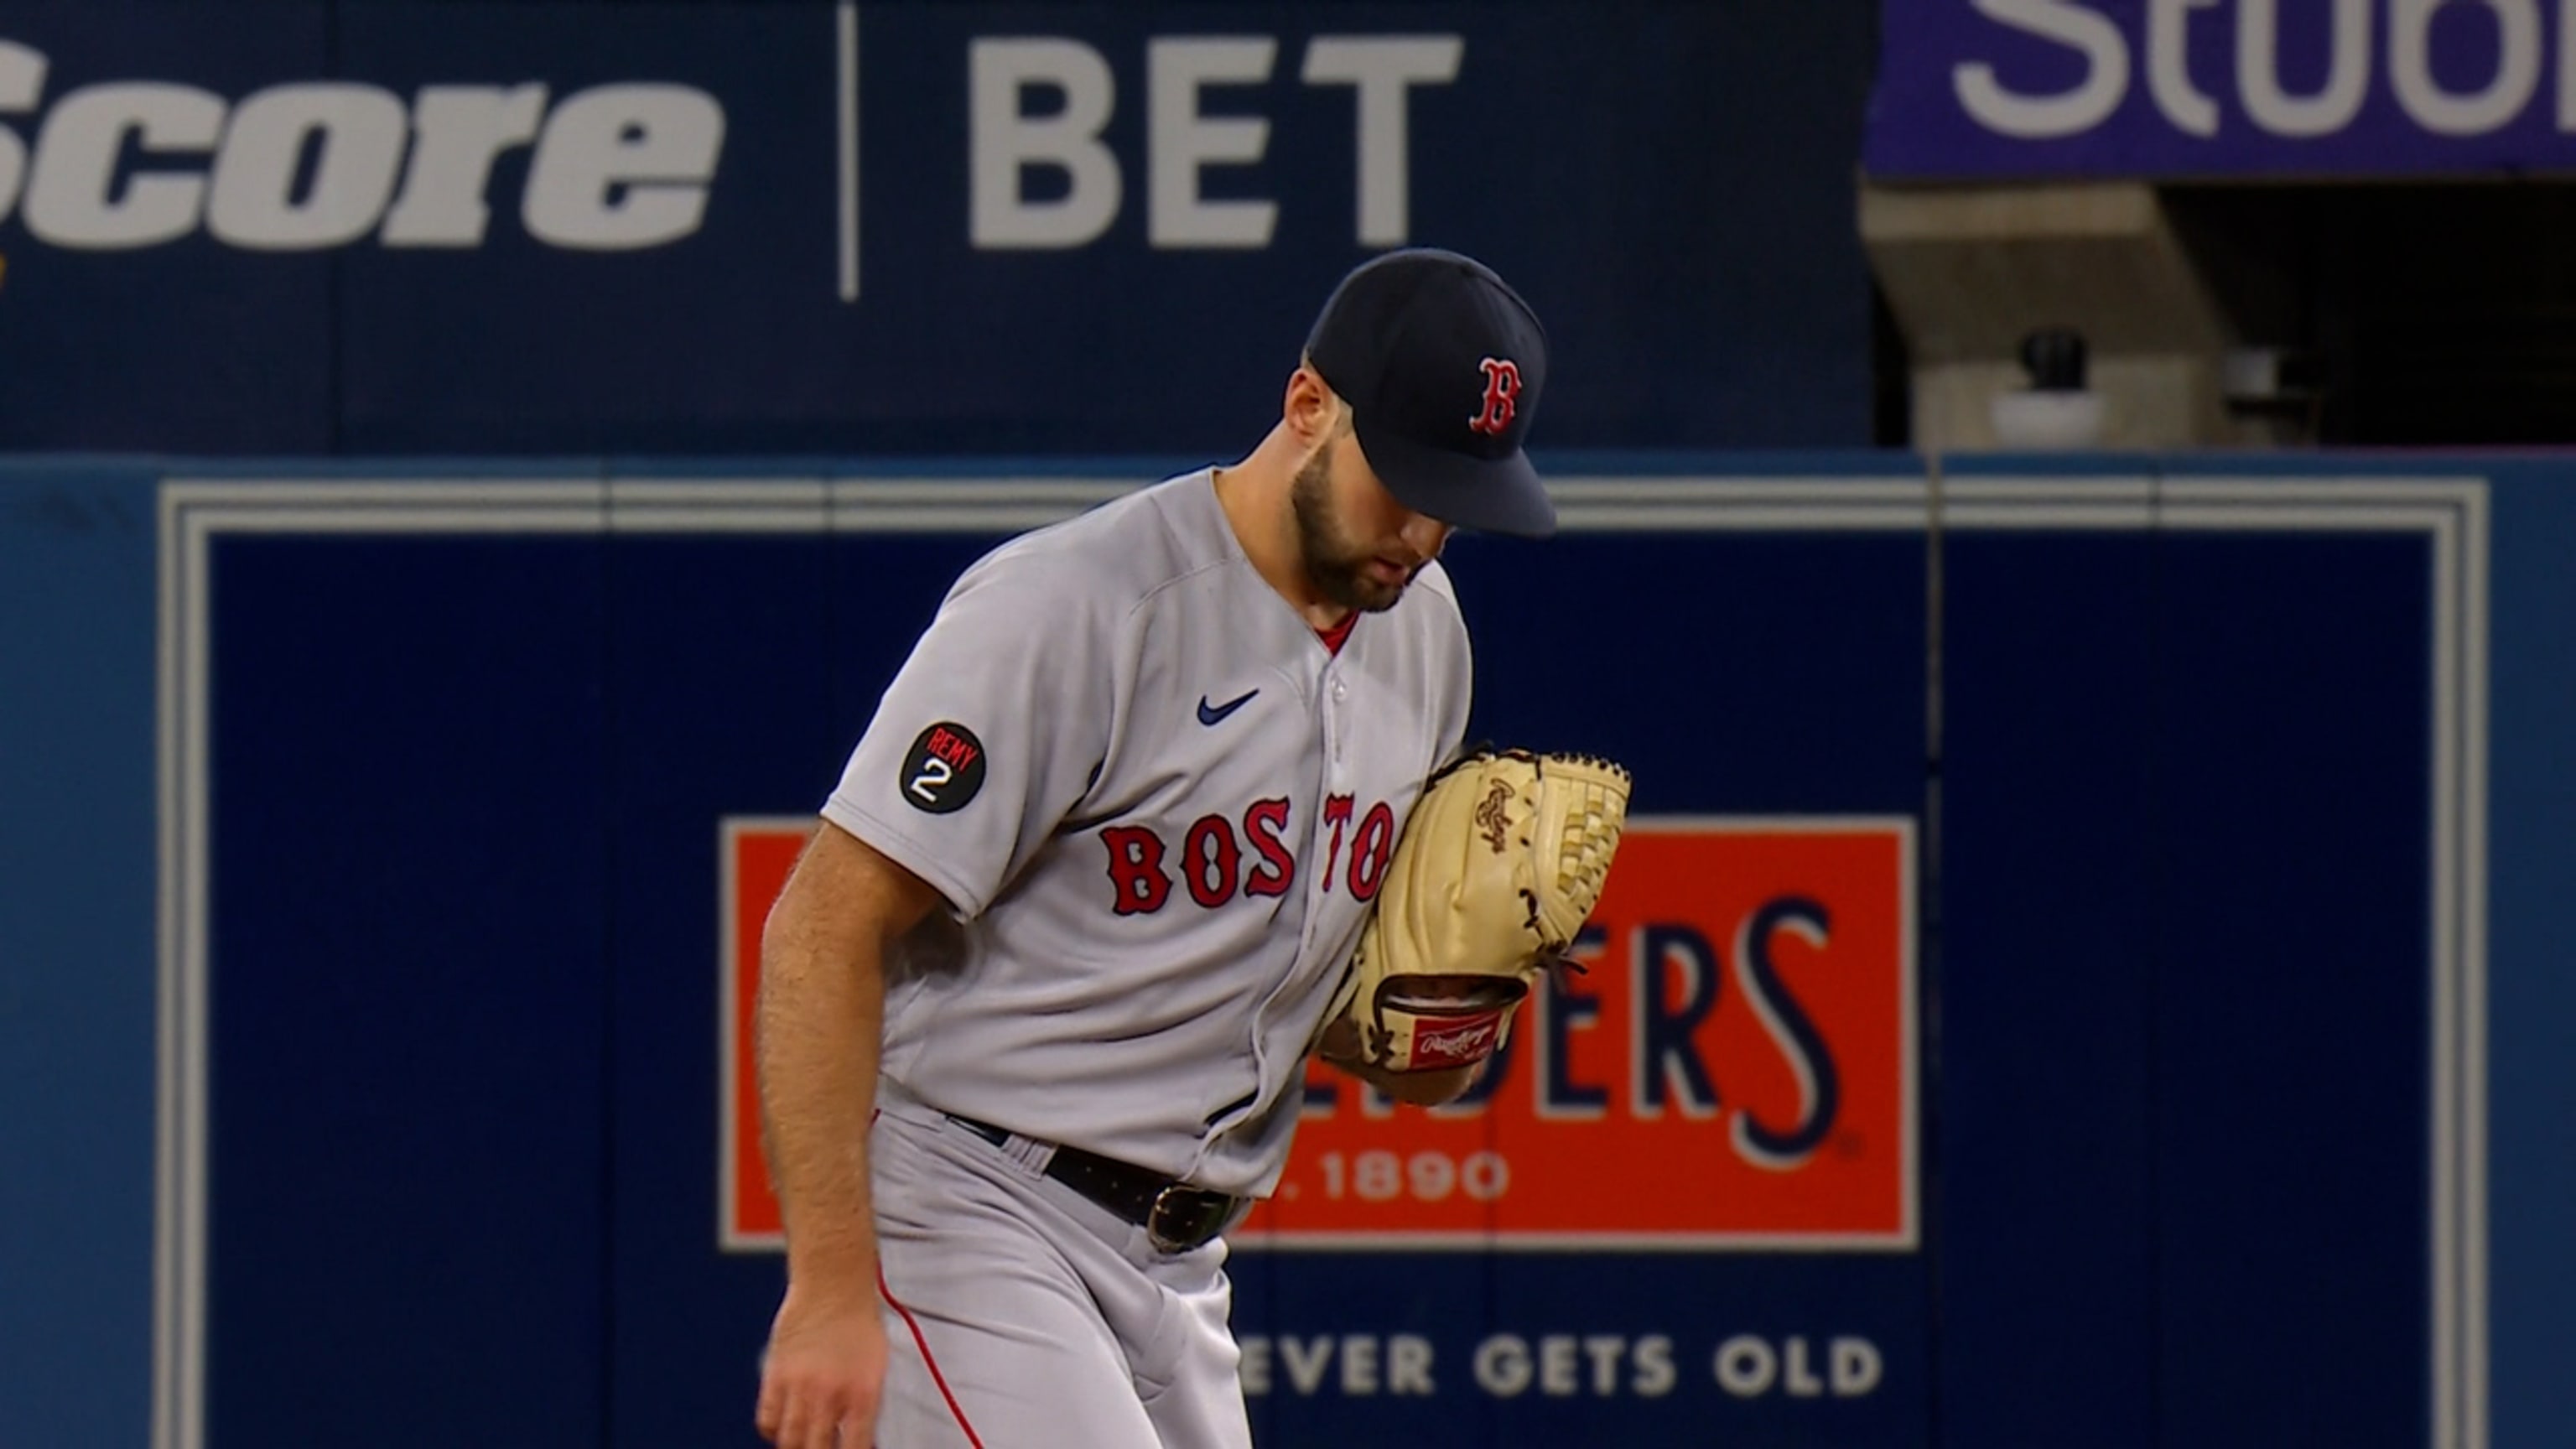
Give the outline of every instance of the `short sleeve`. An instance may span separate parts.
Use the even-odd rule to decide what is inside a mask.
[[[961,919],[981,915],[1087,791],[1103,758],[1113,722],[1116,634],[1124,614],[1066,557],[1005,550],[977,564],[957,583],[886,692],[821,813],[938,889]]]

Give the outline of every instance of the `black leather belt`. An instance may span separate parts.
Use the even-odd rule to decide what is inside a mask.
[[[1167,1253],[1187,1252],[1211,1242],[1229,1227],[1249,1200],[1190,1186],[1146,1169],[1071,1146],[1055,1145],[1044,1173],[1127,1221],[1145,1228],[1154,1246]],[[1001,1147],[1013,1134],[992,1124],[947,1113],[948,1119]]]

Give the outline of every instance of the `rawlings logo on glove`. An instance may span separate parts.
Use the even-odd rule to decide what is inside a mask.
[[[1443,1070],[1478,1063],[1501,1049],[1513,1015],[1539,974],[1559,961],[1601,895],[1624,822],[1630,776],[1621,766],[1587,756],[1480,750],[1433,777],[1409,818],[1348,972],[1321,1029],[1317,1047],[1326,1058],[1396,1072]]]

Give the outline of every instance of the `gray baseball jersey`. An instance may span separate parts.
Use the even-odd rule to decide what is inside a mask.
[[[1305,1052],[1426,775],[1462,742],[1472,671],[1466,630],[1445,573],[1429,564],[1392,609],[1359,617],[1336,648],[1321,637],[1248,563],[1204,470],[1166,481],[1000,547],[963,574],[888,690],[822,813],[940,890],[958,925],[918,932],[890,964],[882,1073],[932,1107],[1142,1165],[1220,1192],[1265,1196],[1277,1183],[1295,1122]]]

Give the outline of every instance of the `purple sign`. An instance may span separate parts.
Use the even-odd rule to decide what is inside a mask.
[[[1879,178],[2506,175],[2576,171],[2576,0],[1884,0],[1881,68],[1864,150],[1868,172]]]

